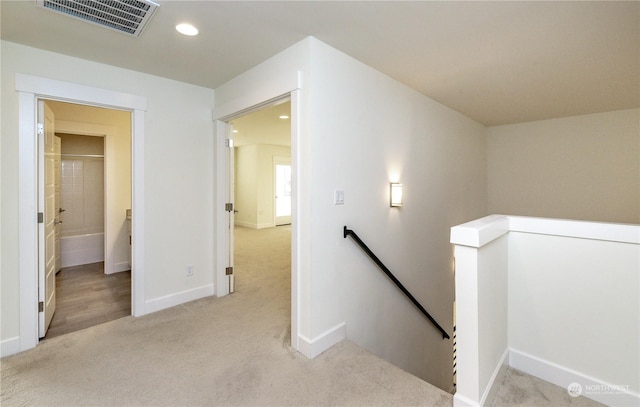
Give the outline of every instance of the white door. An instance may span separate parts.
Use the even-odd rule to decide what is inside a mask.
[[[38,101],[39,175],[39,211],[42,215],[42,221],[39,225],[39,253],[38,276],[39,310],[39,338],[44,337],[53,317],[56,305],[55,275],[56,271],[56,237],[57,215],[55,183],[55,153],[54,114],[44,101]]]
[[[235,156],[233,144],[233,126],[230,122],[228,125],[227,138],[227,161],[229,178],[228,183],[227,201],[228,205],[226,209],[228,214],[228,236],[229,246],[227,275],[229,286],[229,293],[234,293],[234,283],[235,285],[233,268],[234,266],[234,221],[235,208],[234,201],[235,188],[234,169],[234,160]]]
[[[58,219],[55,225],[55,272],[57,273],[61,268],[61,246],[60,242],[62,217],[61,214],[65,211],[61,206],[61,138],[55,135],[54,140],[54,169],[55,173],[54,177],[55,187],[55,213]]]
[[[274,202],[275,214],[274,218],[276,226],[280,225],[291,224],[291,199],[292,195],[291,168],[290,159],[286,159],[274,158],[274,176],[275,204]]]

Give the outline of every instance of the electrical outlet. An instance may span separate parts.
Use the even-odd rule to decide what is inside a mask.
[[[193,265],[187,265],[186,268],[186,276],[188,277],[193,276]]]

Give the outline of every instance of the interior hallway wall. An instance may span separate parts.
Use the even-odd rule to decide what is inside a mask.
[[[234,148],[234,167],[235,196],[234,209],[238,211],[234,216],[235,225],[240,226],[257,229],[257,145],[247,145]]]
[[[2,122],[1,127],[2,204],[1,243],[1,340],[3,345],[19,343],[20,319],[18,192],[19,151],[18,146],[18,116],[19,96],[15,89],[15,74],[20,73],[146,97],[144,152],[144,204],[145,228],[144,232],[145,252],[145,293],[143,314],[213,293],[213,184],[213,125],[211,114],[214,94],[213,90],[133,71],[2,41],[0,45]],[[187,264],[193,265],[194,275],[189,277],[184,273]]]
[[[452,389],[452,340],[446,340],[350,239],[343,239],[342,229],[345,224],[358,234],[443,327],[452,335],[454,288],[453,259],[449,233],[451,226],[486,215],[486,130],[484,126],[446,107],[319,41],[313,41],[310,82],[313,99],[311,116],[312,262],[312,305],[314,312],[313,329],[315,337],[345,320],[347,334],[350,339],[402,368],[447,391]],[[389,208],[389,183],[398,181],[404,185],[404,205],[400,208]],[[344,205],[334,205],[332,200],[335,189],[344,189]]]
[[[406,370],[448,391],[452,385],[452,342],[443,338],[353,243],[342,238],[342,227],[347,225],[355,230],[450,333],[452,329],[453,287],[452,249],[449,240],[450,226],[486,215],[486,135],[484,126],[445,107],[317,40],[311,36],[216,89],[216,108],[231,114],[230,106],[236,106],[236,111],[280,95],[279,88],[271,89],[270,84],[287,83],[288,78],[302,78],[298,119],[300,131],[292,151],[292,160],[296,166],[294,190],[297,197],[297,222],[292,225],[298,237],[296,254],[298,271],[292,290],[297,293],[297,338],[300,348],[313,355],[343,335]],[[399,209],[389,207],[389,184],[393,180],[405,184],[405,205]],[[345,205],[332,205],[335,189],[345,190]]]
[[[640,223],[640,109],[617,111],[493,127],[488,129],[488,205],[490,213],[625,223]]]
[[[288,147],[264,144],[239,146],[235,150],[236,185],[235,190],[236,201],[235,206],[238,211],[235,215],[235,225],[258,229],[275,226],[274,211],[274,191],[273,158],[277,156],[290,158],[292,150]]]

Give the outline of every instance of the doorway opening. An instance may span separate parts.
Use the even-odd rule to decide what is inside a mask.
[[[39,166],[38,197],[40,212],[44,214],[38,241],[40,257],[38,288],[42,311],[39,316],[38,337],[47,339],[130,315],[132,309],[130,220],[131,198],[131,112],[43,99],[38,99],[38,122],[43,124],[39,134],[38,156]],[[53,175],[49,175],[50,167],[54,169]],[[53,139],[55,148],[49,147]]]
[[[291,150],[292,127],[291,120],[291,102],[289,98],[283,98],[229,120],[228,138],[232,140],[228,161],[229,198],[233,204],[233,210],[228,213],[230,263],[233,267],[233,277],[229,292],[251,290],[259,286],[270,286],[276,295],[286,298],[288,303],[291,297],[292,209],[293,185],[292,181]],[[285,310],[287,320],[292,314]],[[284,336],[290,337],[291,333]]]
[[[18,174],[19,188],[18,198],[19,210],[18,216],[19,234],[19,304],[20,310],[19,339],[16,344],[16,351],[23,351],[36,347],[39,341],[40,297],[37,289],[40,276],[39,267],[40,256],[38,243],[41,227],[38,221],[40,207],[38,200],[38,145],[37,106],[39,99],[56,100],[126,111],[131,115],[131,206],[132,213],[131,224],[132,315],[136,316],[145,315],[145,241],[144,228],[145,224],[144,201],[144,128],[147,100],[142,96],[92,87],[46,78],[16,73],[15,78],[15,89],[18,94],[19,104],[19,159],[20,170]]]

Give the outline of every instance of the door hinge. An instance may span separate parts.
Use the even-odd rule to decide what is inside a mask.
[[[233,139],[225,139],[225,147],[233,148],[231,147],[235,146],[233,144]]]
[[[40,223],[44,223],[44,216],[42,212],[39,212],[37,215],[37,222]]]
[[[44,127],[42,123],[37,123],[37,134],[39,135],[43,135],[44,133]]]
[[[229,212],[233,212],[234,208],[233,207],[233,203],[226,203],[225,206],[225,211]]]
[[[44,302],[39,302],[38,305],[38,312],[44,312]]]
[[[233,269],[234,271],[233,267],[228,267],[225,269],[226,275],[233,275]]]

